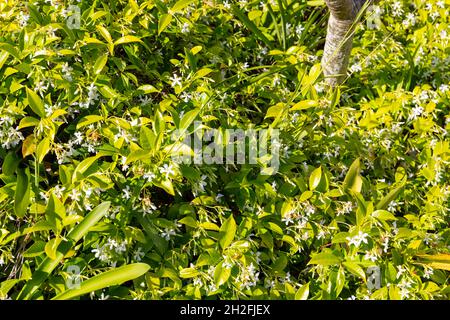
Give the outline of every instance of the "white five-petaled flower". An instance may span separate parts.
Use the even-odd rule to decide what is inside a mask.
[[[142,249],[143,248],[139,247],[134,251],[133,256],[134,260],[138,261],[139,262],[141,261],[145,254],[142,250]]]
[[[350,245],[354,244],[357,248],[358,247],[362,244],[360,243],[368,243],[367,236],[368,238],[368,234],[361,231],[359,231],[358,235],[357,235],[353,237],[347,237],[346,239],[348,240],[349,244]]]
[[[161,236],[168,241],[170,240],[172,236],[176,235],[176,233],[174,229],[172,228],[165,228],[163,232],[161,232]]]
[[[147,182],[152,182],[153,180],[156,176],[153,172],[148,172],[144,173],[143,177],[146,181],[147,179]]]
[[[174,172],[173,167],[170,163],[170,165],[166,164],[165,163],[161,169],[160,167],[160,172],[164,174],[166,179],[171,175],[175,174],[175,170]]]
[[[171,81],[171,85],[174,89],[177,86],[182,86],[181,80],[183,79],[176,74],[173,74],[173,76],[169,78]]]
[[[295,31],[298,37],[299,35],[299,38],[302,34],[302,32],[306,29],[300,24],[296,27]]]

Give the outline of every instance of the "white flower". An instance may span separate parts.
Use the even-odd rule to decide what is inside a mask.
[[[110,250],[112,250],[118,246],[118,244],[116,240],[109,238],[107,242],[106,246],[108,246]]]
[[[202,278],[196,277],[193,281],[194,286],[199,286],[199,287],[203,286],[203,283],[201,279]]]
[[[41,198],[42,199],[46,202],[48,202],[49,198],[49,197],[46,193],[42,192],[39,193],[39,194]]]
[[[368,234],[361,231],[359,231],[358,235],[357,235],[353,237],[347,237],[346,239],[348,240],[349,244],[350,245],[354,244],[357,248],[358,247],[362,244],[360,243],[368,243],[367,240]]]
[[[188,33],[190,31],[189,28],[189,24],[186,22],[185,22],[182,27],[181,32],[184,33]]]
[[[447,92],[450,88],[449,85],[445,84],[442,84],[439,88],[439,90],[443,93]]]
[[[2,266],[6,263],[5,262],[3,257],[0,257],[0,266]]]
[[[431,275],[433,275],[433,269],[428,267],[426,267],[424,271],[424,273],[423,277],[427,279],[430,279]]]
[[[122,198],[127,200],[130,199],[131,195],[130,187],[127,185],[125,189],[122,189],[123,194],[122,197]]]
[[[229,2],[227,1],[229,0],[225,0],[223,3],[224,8],[229,9],[231,8],[231,6]]]
[[[424,112],[424,108],[420,106],[415,106],[415,107],[411,109],[411,112],[409,116],[408,120],[413,120],[417,118],[419,116]]]
[[[102,261],[107,261],[108,259],[108,257],[105,251],[105,247],[103,246],[101,246],[101,247],[97,244],[95,249],[92,249],[91,252],[95,254],[95,258],[97,258]]]
[[[289,223],[293,223],[293,221],[290,214],[285,215],[282,219],[282,220],[285,224],[286,225],[291,224]]]
[[[215,284],[213,283],[211,283],[208,287],[208,291],[211,292],[213,292],[217,290],[217,288]]]
[[[401,300],[402,299],[408,298],[410,297],[409,293],[410,295],[410,291],[408,289],[404,288],[403,287],[400,291]]]
[[[398,1],[395,1],[392,5],[392,13],[394,17],[398,17],[403,15],[404,12],[402,8],[402,4]]]
[[[168,241],[172,238],[170,237],[176,235],[176,231],[172,228],[165,228],[163,232],[161,234],[162,237]]]
[[[74,202],[75,200],[75,202],[80,200],[81,192],[80,192],[76,189],[72,189],[71,194],[70,192],[69,196]]]
[[[173,76],[169,78],[171,81],[171,85],[174,89],[177,86],[182,86],[181,80],[183,79],[176,74],[173,75]]]
[[[149,182],[149,183],[153,181],[153,179],[157,176],[152,172],[147,172],[143,174],[143,178]]]
[[[141,106],[146,106],[152,103],[153,101],[153,99],[151,97],[147,96],[143,96],[139,97],[139,99]]]
[[[401,265],[400,265],[398,266],[397,267],[398,271],[396,277],[397,279],[401,277],[403,273],[404,273],[406,272],[406,268]]]
[[[99,300],[107,300],[109,297],[109,295],[106,295],[106,297],[102,291],[100,298],[99,296]]]
[[[164,174],[165,174],[165,178],[167,179],[170,175],[174,175],[175,173],[175,172],[172,165],[164,164],[162,168],[160,168],[160,172]]]
[[[26,14],[25,14],[22,12],[20,12],[19,15],[19,25],[22,27],[26,26],[28,23],[28,21],[30,17],[30,15]]]
[[[373,262],[377,261],[378,258],[377,257],[376,253],[372,252],[367,252],[364,257],[365,260],[369,260]]]
[[[126,247],[127,241],[125,240],[121,243],[116,245],[115,252],[118,254],[122,254],[120,253],[126,252]]]
[[[358,63],[356,63],[350,67],[350,72],[353,73],[361,72],[362,70],[362,68],[360,64]]]
[[[296,28],[295,30],[296,34],[300,37],[302,33],[305,29],[300,23]]]

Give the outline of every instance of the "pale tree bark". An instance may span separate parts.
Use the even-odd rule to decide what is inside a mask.
[[[322,67],[328,86],[335,87],[341,84],[346,77],[350,54],[352,49],[353,33],[357,16],[363,5],[372,0],[325,0],[330,12],[327,31],[326,40],[322,62]]]

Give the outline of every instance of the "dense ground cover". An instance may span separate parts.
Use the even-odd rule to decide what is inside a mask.
[[[143,0],[75,1],[40,0],[27,2],[8,0],[0,2],[0,297],[13,299],[88,298],[153,299],[249,299],[446,299],[450,298],[449,159],[450,38],[449,17],[450,1],[383,1],[363,16],[356,31],[349,75],[343,86],[335,90],[326,89],[320,67],[328,13],[322,1],[284,0],[258,1],[177,1]],[[189,152],[173,135],[192,133],[195,121],[201,121],[201,128],[279,130],[280,167],[272,173],[266,160],[260,158],[257,164],[181,164],[175,156]]]

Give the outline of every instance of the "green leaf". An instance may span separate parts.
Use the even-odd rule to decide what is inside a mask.
[[[306,100],[296,103],[290,110],[292,111],[303,110],[315,107],[319,105],[318,101],[316,100]]]
[[[297,291],[295,295],[295,300],[307,300],[307,299],[309,295],[309,282],[300,287]]]
[[[359,277],[365,281],[366,281],[366,275],[364,271],[361,266],[354,262],[343,262],[344,267],[350,271],[350,272]]]
[[[392,190],[377,203],[376,208],[377,209],[384,209],[388,206],[390,202],[397,198],[397,197],[402,190],[404,186],[404,181],[402,184]]]
[[[15,59],[20,60],[20,54],[16,47],[10,44],[6,43],[0,43],[0,50],[2,50],[5,52],[6,52],[15,58]]]
[[[140,143],[141,147],[145,150],[150,150],[155,148],[156,137],[152,130],[144,126],[141,126],[140,133]]]
[[[159,18],[158,25],[158,35],[159,35],[165,30],[172,20],[172,15],[170,14],[164,14]]]
[[[116,45],[129,43],[138,42],[142,43],[142,40],[139,38],[135,36],[129,35],[122,37],[115,41],[114,43],[115,47]]]
[[[214,71],[213,70],[209,68],[203,68],[199,70],[198,70],[193,77],[193,79],[196,79],[204,77],[210,73]]]
[[[61,241],[61,238],[54,238],[50,240],[49,240],[45,246],[45,252],[50,259],[56,259],[56,257],[57,249]]]
[[[82,118],[81,118],[77,124],[77,129],[79,129],[81,128],[100,121],[103,120],[103,117],[99,115],[88,115]]]
[[[12,176],[16,170],[16,167],[17,169],[19,163],[19,159],[15,153],[16,152],[11,151],[9,152],[8,152],[3,161],[2,169],[2,173],[7,176]]]
[[[314,190],[319,184],[321,179],[322,173],[321,167],[319,167],[313,171],[310,176],[309,180],[309,184],[310,190]]]
[[[220,228],[219,233],[219,244],[222,248],[223,249],[227,248],[232,242],[234,238],[236,232],[237,226],[236,228],[236,223],[232,215],[230,215],[230,217],[226,220],[224,222]]]
[[[376,218],[380,220],[397,220],[397,219],[393,214],[388,211],[384,210],[375,210],[371,215]]]
[[[157,89],[152,85],[146,84],[148,85],[143,85],[137,88],[137,90],[142,91],[146,94],[151,93],[159,92],[161,91]]]
[[[50,139],[49,137],[45,137],[38,145],[36,151],[36,155],[38,162],[38,163],[42,163],[43,160],[46,154],[49,152],[50,148]]]
[[[272,43],[247,16],[247,15],[240,10],[238,6],[234,5],[232,5],[232,10],[234,15],[252,32],[263,42],[270,48],[272,48]]]
[[[183,117],[180,122],[180,128],[179,126],[180,131],[185,132],[190,125],[194,120],[196,118],[200,111],[200,108],[196,108],[196,109],[190,111],[186,113]]]
[[[341,262],[341,258],[330,252],[320,252],[322,253],[314,254],[308,264],[315,264],[325,266],[338,264]]]
[[[17,178],[15,194],[14,207],[14,211],[17,217],[23,217],[27,213],[27,209],[30,202],[30,199],[29,170],[27,167],[26,171],[21,169],[17,170]]]
[[[26,117],[22,118],[19,124],[18,129],[23,129],[21,128],[36,126],[38,125],[40,121],[37,119],[33,117],[27,116],[29,117]]]
[[[108,60],[108,55],[106,54],[101,54],[97,59],[94,65],[93,70],[95,75],[96,75],[100,74],[106,64]]]
[[[421,260],[420,262],[425,264],[434,269],[438,269],[450,271],[450,254],[449,254],[444,253],[440,254],[431,255],[421,254],[415,256]]]
[[[94,156],[87,158],[78,164],[76,168],[73,173],[72,180],[73,181],[75,181],[83,177],[83,175],[97,160],[97,159],[101,157],[101,155],[97,155],[95,156]]]
[[[197,222],[194,218],[190,216],[187,216],[177,221],[180,222],[178,223],[184,224],[188,226],[196,228],[198,226]]]
[[[23,280],[21,279],[10,279],[2,282],[1,281],[0,288],[0,298],[1,298],[5,297],[8,293],[15,285],[21,281]]]
[[[175,13],[182,10],[190,4],[194,2],[194,0],[178,0],[170,10],[173,13]]]
[[[123,283],[137,278],[143,275],[150,269],[149,265],[142,263],[136,263],[127,265],[107,271],[82,282],[81,283],[79,288],[75,289],[70,289],[63,292],[51,299],[53,300],[65,300],[72,299],[79,296],[108,287],[122,284]]]
[[[362,184],[362,180],[359,174],[360,170],[360,160],[358,157],[352,164],[349,169],[344,180],[343,185],[344,189],[353,191],[357,193],[361,191]]]
[[[185,268],[181,270],[180,269],[179,274],[180,278],[192,278],[198,276],[200,274],[199,271],[194,268]]]
[[[44,241],[37,241],[31,245],[23,254],[24,257],[28,258],[32,258],[38,256],[44,252],[46,244]]]
[[[104,27],[100,25],[95,26],[105,40],[110,44],[112,44],[112,38],[108,30]]]
[[[227,268],[223,266],[223,263],[219,263],[216,267],[215,269],[214,276],[214,280],[217,287],[219,287],[223,284],[227,282],[231,274],[231,268]]]
[[[78,242],[89,230],[93,226],[104,216],[107,214],[110,206],[110,202],[103,202],[95,208],[84,218],[82,222],[72,229],[66,237],[68,241],[62,241],[58,247],[55,259],[46,258],[39,265],[33,274],[32,279],[28,281],[22,289],[17,298],[18,300],[31,299],[36,291],[47,278],[53,270],[57,267],[59,263],[69,251],[76,242]]]
[[[45,112],[44,105],[40,97],[34,92],[28,88],[26,88],[27,97],[28,103],[33,112],[42,118],[45,118]]]
[[[25,158],[25,157],[34,153],[36,149],[36,143],[34,134],[31,134],[23,141],[22,146],[22,157]]]

